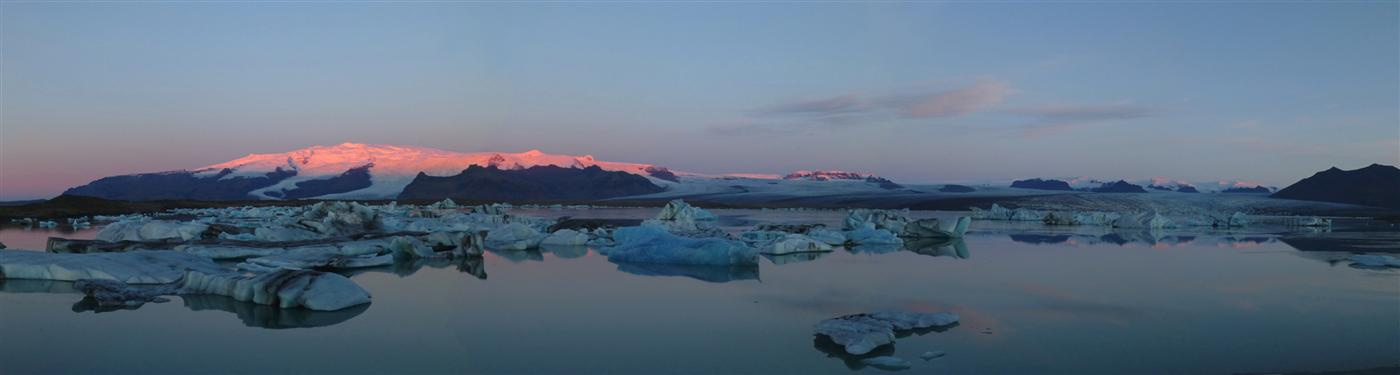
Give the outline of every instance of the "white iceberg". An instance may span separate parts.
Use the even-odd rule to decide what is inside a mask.
[[[717,216],[705,210],[692,206],[681,200],[677,199],[669,202],[665,205],[654,219],[644,221],[644,225],[660,226],[671,232],[696,237],[724,237],[724,232],[716,227]]]
[[[694,238],[678,236],[661,227],[649,225],[617,229],[613,234],[615,246],[600,250],[613,262],[676,264],[724,266],[756,266],[758,262],[757,252],[740,241],[717,238]]]

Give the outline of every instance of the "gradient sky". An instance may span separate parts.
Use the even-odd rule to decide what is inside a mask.
[[[0,3],[0,199],[47,197],[101,176],[199,167],[246,155],[351,141],[425,146],[460,151],[522,151],[535,148],[554,153],[592,154],[601,160],[645,162],[693,172],[785,172],[797,169],[842,169],[877,173],[901,182],[1005,180],[1036,176],[1167,177],[1198,181],[1241,179],[1282,186],[1334,165],[1348,170],[1377,162],[1400,165],[1400,2],[1183,4],[1025,3],[832,4],[440,3]]]

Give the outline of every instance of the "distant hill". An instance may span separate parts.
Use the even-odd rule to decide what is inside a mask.
[[[398,199],[440,199],[445,198],[487,200],[572,200],[599,199],[661,192],[666,190],[639,175],[618,171],[607,171],[597,166],[582,168],[566,168],[554,166],[538,166],[522,169],[502,170],[494,166],[484,167],[473,165],[456,176],[436,177],[420,173],[399,194]]]
[[[1072,191],[1073,189],[1067,182],[1059,180],[1034,178],[1034,179],[1012,181],[1011,188],[1018,188],[1044,190],[1053,190]]]
[[[1261,186],[1255,186],[1253,187],[1233,187],[1222,190],[1222,193],[1262,193],[1267,194],[1273,191],[1267,187]]]
[[[1099,187],[1090,189],[1091,192],[1100,193],[1146,193],[1147,191],[1141,186],[1130,183],[1123,180],[1120,180],[1115,182],[1106,183]]]
[[[1373,164],[1367,167],[1349,171],[1345,171],[1335,167],[1316,173],[1269,196],[1275,198],[1355,204],[1359,205],[1400,209],[1400,168],[1378,164]]]

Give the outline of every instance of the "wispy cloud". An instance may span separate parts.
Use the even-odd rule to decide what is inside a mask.
[[[708,129],[712,134],[732,136],[737,135],[778,134],[800,130],[811,130],[863,124],[880,124],[895,119],[933,119],[957,117],[981,112],[1000,103],[1014,91],[1008,83],[994,80],[984,80],[973,84],[954,88],[908,90],[903,92],[876,95],[858,94],[854,93],[831,97],[798,100],[760,108],[749,113],[748,119],[732,123],[712,126]]]
[[[969,86],[945,91],[911,95],[889,97],[884,102],[891,107],[899,110],[906,118],[936,118],[960,116],[978,112],[1002,102],[1004,98],[1012,93],[1012,89],[1007,83],[998,81],[986,81]]]
[[[1017,133],[1025,137],[1037,137],[1061,133],[1074,130],[1115,123],[1117,121],[1132,120],[1156,115],[1159,111],[1153,108],[1125,103],[1116,104],[1088,105],[1065,105],[1013,108],[1002,112],[1029,118],[1033,121]]]

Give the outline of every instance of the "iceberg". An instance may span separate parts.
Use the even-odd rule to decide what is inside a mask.
[[[189,241],[202,238],[205,231],[210,227],[206,224],[196,223],[185,223],[157,220],[141,219],[111,223],[98,232],[95,239],[109,242],[128,241],[155,241],[170,240]]]
[[[173,251],[135,251],[119,253],[63,254],[9,250],[0,251],[0,279],[27,279],[69,281],[88,279],[119,281],[128,284],[169,284],[180,280],[187,271],[214,273],[226,272],[224,268],[207,258]]]
[[[927,361],[946,356],[946,353],[942,351],[927,351],[920,355],[923,360]]]
[[[519,223],[509,223],[496,228],[488,232],[485,238],[486,247],[497,250],[525,250],[537,247],[545,236],[531,226]]]
[[[832,246],[804,235],[800,234],[787,234],[780,238],[769,241],[762,246],[760,253],[767,254],[780,255],[805,252],[824,252],[832,250]]]
[[[188,272],[179,288],[179,294],[214,294],[232,297],[236,300],[286,308],[304,308],[321,311],[334,311],[370,302],[370,296],[366,291],[346,277],[333,273],[305,270],[280,270],[272,272],[252,275],[245,275],[229,273],[209,274],[198,272]]]
[[[602,250],[609,260],[616,262],[674,264],[725,266],[756,266],[758,262],[757,252],[740,241],[717,238],[694,238],[678,236],[661,227],[652,225],[617,229],[612,235],[616,245]]]
[[[971,217],[959,217],[953,220],[940,220],[935,218],[916,220],[908,223],[904,228],[901,237],[916,238],[962,238],[971,222]]]
[[[660,226],[671,232],[694,237],[721,237],[725,236],[724,232],[716,227],[717,216],[705,210],[692,206],[681,200],[677,199],[667,203],[654,219],[644,221],[644,225]]]
[[[844,235],[850,243],[857,245],[898,245],[904,242],[891,231],[883,229],[877,229],[866,223],[866,227],[845,232]]]
[[[583,246],[589,244],[590,237],[587,233],[578,231],[571,229],[561,229],[552,233],[541,241],[539,245],[570,246]]]
[[[971,208],[972,214],[972,218],[976,219],[995,220],[1024,221],[1043,221],[1045,213],[1040,211],[1023,208],[1008,209],[995,203],[987,211],[976,207]]]
[[[869,225],[877,229],[881,229],[896,233],[903,232],[906,224],[910,221],[908,217],[908,210],[897,211],[893,210],[863,209],[855,209],[849,211],[843,222],[843,229],[848,231],[863,228]]]
[[[951,326],[959,322],[959,316],[951,313],[920,313],[888,310],[874,313],[848,315],[822,321],[816,324],[814,328],[815,334],[828,337],[835,343],[844,347],[847,353],[855,355],[866,354],[878,347],[894,343],[897,331]]]

